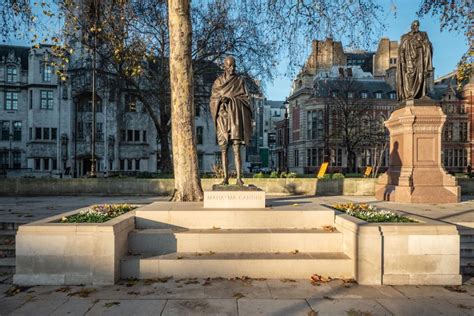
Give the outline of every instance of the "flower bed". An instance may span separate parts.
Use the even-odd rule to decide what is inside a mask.
[[[102,223],[126,213],[136,208],[136,207],[126,204],[102,204],[100,205],[95,205],[87,209],[82,211],[77,214],[66,217],[61,217],[61,223]]]
[[[361,204],[348,203],[344,204],[337,204],[332,207],[347,214],[368,222],[375,223],[393,222],[398,223],[415,223],[416,221],[407,217],[397,214],[391,211],[378,209],[374,206],[366,204]]]

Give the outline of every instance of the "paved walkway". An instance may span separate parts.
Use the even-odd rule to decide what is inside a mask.
[[[100,287],[95,286],[83,287],[73,286],[69,287],[43,286],[22,289],[14,296],[5,296],[5,291],[15,292],[8,284],[0,285],[0,315],[101,315],[105,314],[116,315],[306,315],[431,315],[474,315],[474,284],[455,287],[423,286],[360,286],[337,280],[327,283],[312,285],[309,280],[237,280],[171,279],[165,280],[123,281],[114,286]]]
[[[311,284],[310,280],[255,280],[243,279],[231,280],[221,279],[207,280],[203,279],[137,280],[122,281],[115,286],[73,286],[69,287],[39,286],[28,288],[17,288],[11,284],[11,275],[0,275],[0,315],[100,315],[104,314],[121,315],[331,315],[474,315],[474,279],[467,280],[461,287],[426,286],[363,286],[336,280],[325,283]],[[0,197],[0,222],[27,222],[97,203],[123,203],[146,204],[156,201],[167,201],[166,197],[92,197]],[[468,198],[460,204],[436,205],[432,204],[408,205],[375,201],[373,197],[280,197],[269,199],[268,204],[287,203],[319,203],[329,205],[340,202],[357,202],[372,203],[383,208],[466,225],[474,224],[474,201]]]

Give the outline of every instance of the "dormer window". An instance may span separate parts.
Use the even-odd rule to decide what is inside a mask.
[[[354,93],[352,92],[348,92],[348,98],[352,98],[351,99],[354,97]]]
[[[396,93],[394,92],[390,92],[388,95],[390,100],[391,98],[392,100],[396,99]]]
[[[44,63],[42,69],[42,78],[44,82],[51,82],[52,78],[53,68],[49,63]]]
[[[331,90],[331,97],[337,97],[338,91],[337,90],[333,90],[332,92]]]
[[[382,99],[382,92],[376,92],[375,94],[375,98],[378,99]]]
[[[368,93],[366,92],[361,92],[361,98],[363,99],[367,99],[368,97]]]
[[[17,67],[13,66],[8,66],[7,69],[7,82],[10,83],[16,83],[17,81]]]

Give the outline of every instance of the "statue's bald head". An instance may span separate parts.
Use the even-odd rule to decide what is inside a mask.
[[[420,22],[418,20],[414,20],[411,25],[411,30],[414,32],[418,32],[419,30]]]
[[[224,61],[224,70],[227,75],[233,75],[235,72],[235,58],[231,56],[227,56]]]

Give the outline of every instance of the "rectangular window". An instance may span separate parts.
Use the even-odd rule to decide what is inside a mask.
[[[35,170],[41,170],[41,159],[39,158],[35,158]]]
[[[126,131],[123,129],[121,129],[120,132],[120,141],[122,141],[122,142],[126,141]]]
[[[1,169],[5,169],[9,168],[9,153],[7,152],[0,152],[0,167]]]
[[[453,138],[453,124],[452,122],[448,122],[445,124],[444,133],[444,139],[447,141],[451,141]]]
[[[136,112],[137,110],[137,98],[135,95],[131,94],[127,94],[125,98],[126,110],[128,112]]]
[[[120,164],[120,170],[125,170],[125,163],[124,159],[121,159],[119,160]]]
[[[22,122],[20,121],[14,121],[13,124],[13,140],[16,141],[21,141],[22,139]]]
[[[368,93],[366,92],[362,92],[361,95],[362,100],[363,99],[367,99],[368,97]]]
[[[18,110],[18,92],[6,92],[5,95],[5,110]]]
[[[29,131],[29,139],[30,141],[33,140],[32,128],[30,126]]]
[[[42,77],[43,81],[47,82],[51,82],[52,78],[53,68],[50,64],[46,63],[44,63],[43,66],[43,72]]]
[[[198,117],[200,116],[200,111],[201,113],[200,108],[200,104],[196,104],[195,107],[195,116]]]
[[[127,141],[129,142],[133,141],[133,130],[127,130]]]
[[[41,140],[42,138],[42,129],[40,128],[35,128],[35,140]]]
[[[32,109],[33,107],[33,90],[30,90],[29,93],[29,108]]]
[[[7,83],[16,83],[17,81],[17,67],[15,66],[8,66],[7,69]]]
[[[44,158],[43,161],[44,166],[43,170],[49,171],[50,170],[49,159],[50,158]]]
[[[22,152],[17,151],[13,152],[13,158],[12,156],[13,164],[13,169],[20,169],[21,167],[21,153]]]
[[[40,93],[40,109],[53,109],[53,91],[43,90],[41,90]]]
[[[147,142],[147,131],[143,131],[143,137],[142,141],[145,142]]]
[[[57,170],[57,159],[52,159],[52,170]]]
[[[127,170],[130,171],[132,170],[132,159],[127,159]]]
[[[197,144],[203,144],[203,128],[204,127],[200,126],[196,128],[196,138]]]
[[[202,172],[203,168],[203,153],[198,153],[198,166],[199,170],[201,170]]]
[[[140,170],[140,159],[135,159],[135,170],[138,171]]]
[[[96,112],[97,112],[101,113],[103,110],[102,103],[98,100],[96,100],[95,104],[95,108]],[[92,109],[92,104],[91,107]]]
[[[50,129],[48,128],[43,128],[43,140],[50,140]]]
[[[52,128],[51,131],[51,140],[57,140],[57,128]]]
[[[140,131],[138,130],[134,130],[134,140],[135,142],[139,142],[140,140]]]
[[[376,92],[375,95],[376,99],[382,99],[382,93],[380,92]]]
[[[0,121],[1,123],[1,140],[4,141],[8,141],[10,137],[10,121]]]
[[[96,140],[101,141],[103,141],[103,123],[96,123]]]
[[[321,111],[308,111],[307,114],[307,138],[311,140],[316,139],[320,137],[322,137],[323,131],[323,112]]]
[[[297,167],[299,166],[299,150],[294,150],[294,166]]]
[[[77,139],[79,140],[83,140],[84,138],[84,124],[82,122],[78,122],[77,125]]]
[[[460,132],[459,138],[460,136],[460,141],[464,142],[468,140],[468,123],[466,122],[460,122],[459,129],[459,134]]]

